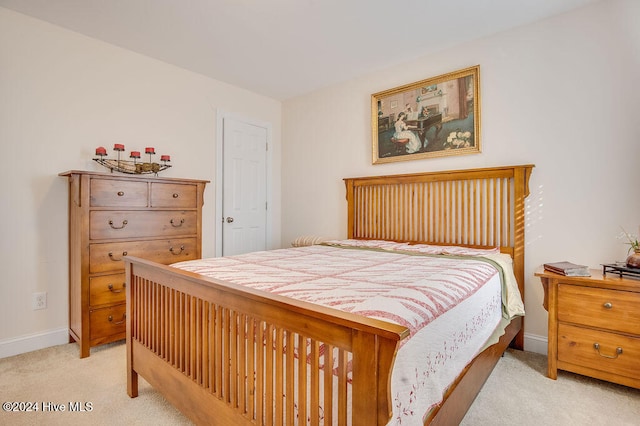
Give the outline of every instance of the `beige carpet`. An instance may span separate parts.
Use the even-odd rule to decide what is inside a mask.
[[[559,371],[557,381],[546,378],[547,357],[536,353],[508,350],[504,357],[500,359],[496,367],[465,417],[462,426],[507,425],[535,426],[544,425],[567,426],[595,425],[640,425],[640,390],[610,383],[567,372]]]
[[[140,397],[132,399],[126,395],[125,347],[122,342],[94,348],[89,358],[79,359],[77,346],[73,344],[63,345],[0,360],[0,403],[14,401],[38,404],[39,412],[0,412],[0,425],[186,425],[191,424],[141,378],[140,383]],[[556,382],[546,378],[546,357],[528,352],[508,351],[499,363],[462,423],[469,426],[486,425],[640,425],[640,390],[629,388],[562,372]],[[69,402],[84,407],[86,411],[69,412]],[[63,405],[66,411],[52,411]],[[50,411],[42,412],[43,402]],[[91,412],[85,405],[91,402]]]

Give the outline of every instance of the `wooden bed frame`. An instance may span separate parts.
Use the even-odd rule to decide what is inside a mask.
[[[391,417],[391,372],[400,341],[409,335],[404,327],[257,291],[140,259],[126,257],[128,395],[137,397],[139,374],[196,424],[295,424],[297,416],[312,419],[310,424],[318,424],[320,403],[324,400],[324,424],[386,425]],[[346,179],[348,210],[348,237],[484,247],[498,247],[513,257],[515,274],[524,298],[524,201],[528,193],[528,182],[533,165]],[[510,324],[499,342],[477,356],[448,391],[442,404],[430,413],[425,424],[456,424],[460,422],[501,355],[511,342],[515,348],[523,348],[523,320],[518,316]],[[298,362],[294,345],[310,348],[306,361]],[[353,398],[348,399],[347,383],[350,378]],[[352,362],[351,376],[346,372],[349,358]]]

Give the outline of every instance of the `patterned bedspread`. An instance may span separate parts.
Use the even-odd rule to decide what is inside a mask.
[[[294,248],[251,253],[243,255],[184,262],[173,265],[182,269],[280,295],[406,326],[410,331],[410,337],[404,340],[397,356],[392,378],[392,390],[394,398],[394,418],[390,424],[422,424],[422,418],[431,408],[442,400],[443,394],[459,373],[480,351],[502,318],[502,287],[499,271],[493,263],[474,257],[431,255],[394,251],[394,247],[347,247],[335,244]]]

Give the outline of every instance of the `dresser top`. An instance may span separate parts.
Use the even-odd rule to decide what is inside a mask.
[[[175,178],[169,178],[154,176],[150,174],[144,175],[140,175],[116,173],[109,173],[90,171],[72,170],[60,173],[59,176],[68,177],[75,175],[89,175],[106,178],[126,179],[146,181],[161,181],[178,182],[185,183],[183,182],[202,183],[209,183],[210,181],[206,180]]]

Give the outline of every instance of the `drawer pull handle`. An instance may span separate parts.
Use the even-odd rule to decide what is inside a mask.
[[[606,355],[601,353],[600,351],[600,347],[599,343],[594,343],[594,347],[595,349],[601,357],[607,358],[610,359],[617,359],[619,355],[621,355],[623,353],[623,349],[621,347],[617,347],[616,350],[616,355],[614,356]]]
[[[116,194],[121,197],[124,196],[124,192],[122,191],[120,191]]]
[[[113,325],[119,325],[123,324],[126,320],[126,314],[123,314],[122,320],[121,321],[113,322],[113,316],[110,315],[108,318],[108,321],[113,323]]]
[[[128,223],[128,221],[127,220],[123,220],[122,223],[122,225],[118,227],[113,225],[113,220],[109,220],[109,225],[114,229],[123,229]]]
[[[108,287],[109,291],[113,293],[121,293],[126,287],[126,283],[123,283],[122,286],[123,287],[119,290],[115,290],[113,284],[109,284]]]
[[[612,309],[613,306],[611,302],[607,302],[603,304],[603,307],[606,309]]]
[[[173,193],[173,198],[178,198],[179,196],[179,194],[177,193]]]
[[[180,246],[180,250],[179,252],[175,252],[173,247],[170,247],[169,251],[174,255],[178,255],[182,253],[184,250],[184,245],[182,245]]]
[[[184,222],[184,219],[181,219],[179,223],[180,224],[175,225],[174,223],[174,219],[171,219],[170,222],[172,226],[173,227],[177,228],[182,226]]]
[[[109,252],[108,254],[109,258],[113,261],[119,261],[124,260],[121,258],[118,259],[114,257],[112,252]],[[123,253],[122,251],[122,256],[127,256],[127,252],[125,250]]]

